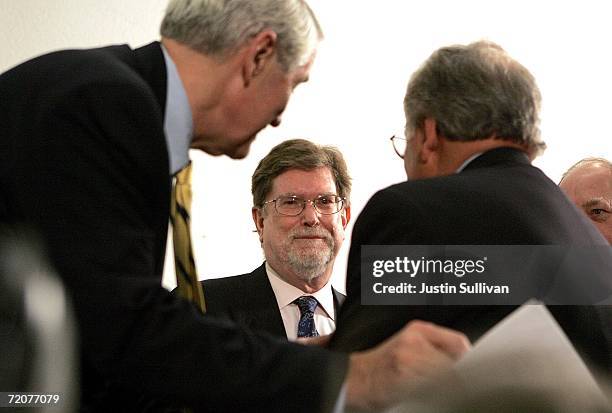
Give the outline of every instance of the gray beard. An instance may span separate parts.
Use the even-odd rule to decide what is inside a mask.
[[[295,274],[302,280],[306,282],[309,282],[316,278],[321,276],[326,270],[333,257],[334,243],[333,239],[327,239],[326,243],[328,247],[326,250],[317,250],[317,252],[305,254],[293,248],[289,248],[287,253],[288,263]]]

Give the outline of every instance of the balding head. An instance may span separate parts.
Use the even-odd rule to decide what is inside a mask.
[[[602,158],[588,158],[580,161],[571,167],[563,176],[559,185],[571,201],[575,203],[579,208],[583,210],[597,227],[610,244],[612,244],[612,163]]]

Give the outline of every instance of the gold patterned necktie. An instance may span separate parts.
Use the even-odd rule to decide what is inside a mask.
[[[173,238],[175,261],[175,269],[177,281],[177,290],[180,296],[194,303],[198,309],[205,313],[206,309],[202,287],[197,276],[193,254],[190,231],[190,215],[192,195],[191,192],[191,163],[190,163],[175,175],[175,184],[172,192],[171,213],[171,221],[173,229]]]

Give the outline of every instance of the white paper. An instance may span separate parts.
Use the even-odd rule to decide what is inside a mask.
[[[607,411],[610,404],[594,378],[561,328],[545,306],[535,301],[530,301],[510,314],[480,338],[466,354],[454,366],[452,374],[433,381],[419,391],[410,393],[402,403],[388,409],[385,413],[447,413],[461,411],[537,411],[582,412]]]
[[[465,381],[475,386],[480,385],[510,386],[515,385],[530,389],[540,389],[544,391],[554,391],[574,400],[590,400],[603,402],[607,400],[593,376],[559,325],[545,306],[533,300],[523,305],[497,324],[477,341],[471,350],[455,366],[456,373]]]

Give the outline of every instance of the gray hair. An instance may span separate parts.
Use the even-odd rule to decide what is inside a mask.
[[[319,41],[323,36],[321,28],[313,12],[304,0],[170,0],[160,28],[161,35],[180,42],[201,53],[221,58],[225,57],[244,44],[244,42],[266,29],[272,29],[277,35],[277,60],[286,73],[306,63]]]
[[[577,162],[573,165],[562,175],[559,186],[563,181],[570,173],[579,168],[592,164],[599,164],[605,166],[612,171],[612,163],[605,158],[593,157],[589,157],[582,159]]]
[[[309,171],[319,167],[328,167],[332,173],[339,196],[345,197],[348,206],[351,188],[351,181],[346,163],[340,151],[332,146],[321,146],[304,139],[291,139],[283,142],[275,146],[259,163],[253,174],[251,190],[253,197],[253,206],[261,207],[272,188],[274,178],[291,169],[297,169]]]
[[[541,101],[541,95],[534,78],[527,69],[511,57],[497,44],[485,40],[466,45],[455,45],[438,49],[429,58],[412,76],[409,82],[404,102],[407,132],[412,132],[421,125],[426,117],[435,119],[439,132],[446,138],[453,141],[470,141],[487,139],[494,135],[496,139],[506,140],[525,145],[534,155],[542,152],[546,146],[540,137],[539,122],[539,112]]]

